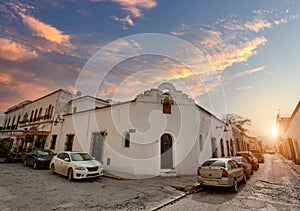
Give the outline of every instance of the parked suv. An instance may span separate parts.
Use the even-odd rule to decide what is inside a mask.
[[[238,151],[236,154],[236,156],[242,156],[247,159],[250,164],[251,164],[253,169],[256,170],[259,168],[259,164],[258,160],[251,151]]]
[[[252,149],[254,150],[250,150],[258,160],[259,163],[264,163],[265,161],[264,156],[261,152],[261,151],[257,149]]]

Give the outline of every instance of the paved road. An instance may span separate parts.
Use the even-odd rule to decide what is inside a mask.
[[[265,155],[266,160],[265,164],[261,164],[259,169],[248,181],[246,185],[241,185],[239,193],[235,194],[223,188],[209,188],[190,195],[170,205],[166,206],[160,210],[220,210],[224,211],[228,210],[232,211],[237,210],[291,210],[300,211],[300,176],[293,172],[280,156],[276,155]]]
[[[139,180],[117,180],[105,177],[99,179],[69,182],[66,178],[59,175],[52,175],[49,170],[35,170],[30,167],[24,167],[22,163],[6,163],[0,165],[0,211],[9,210],[95,210],[150,210],[173,198],[183,195],[183,192],[178,191],[170,185],[181,186],[196,183],[196,176],[177,177],[173,178],[165,177],[157,177]]]
[[[57,175],[52,175],[49,170],[35,170],[29,167],[25,167],[20,163],[0,164],[0,211],[9,210],[151,210],[160,206],[176,198],[181,197],[183,198],[172,204],[163,207],[161,210],[270,210],[291,210],[300,211],[300,180],[298,175],[293,173],[288,165],[290,162],[284,161],[277,155],[267,155],[265,164],[261,165],[261,167],[246,184],[240,186],[240,193],[234,194],[226,189],[216,188],[209,188],[196,193],[185,196],[185,192],[179,191],[172,187],[189,187],[196,182],[196,176],[174,177],[157,177],[139,180],[117,180],[104,177],[94,180],[90,180],[70,182],[64,177]]]

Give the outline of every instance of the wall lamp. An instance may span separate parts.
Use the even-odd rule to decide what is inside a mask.
[[[63,123],[65,119],[59,115],[58,115],[54,122],[55,127],[58,123]]]
[[[108,133],[106,131],[102,131],[100,132],[102,136],[107,136]]]

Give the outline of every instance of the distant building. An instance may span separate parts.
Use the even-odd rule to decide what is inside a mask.
[[[31,148],[50,148],[49,142],[50,144],[51,131],[56,119],[63,114],[66,114],[68,109],[68,102],[72,99],[73,95],[70,93],[61,89],[58,90],[40,98],[33,101],[27,100],[8,109],[5,113],[4,124],[1,131],[1,138],[9,140],[10,147],[12,151],[25,151]]]
[[[281,154],[285,156],[285,157],[294,161],[295,163],[300,164],[300,129],[299,131],[300,123],[300,100],[296,107],[291,116],[281,116],[279,113],[277,116],[277,126],[279,130],[278,139],[278,147]]]

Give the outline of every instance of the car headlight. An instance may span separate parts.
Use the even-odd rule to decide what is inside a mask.
[[[78,170],[85,170],[85,167],[81,166],[75,166],[75,169]]]

